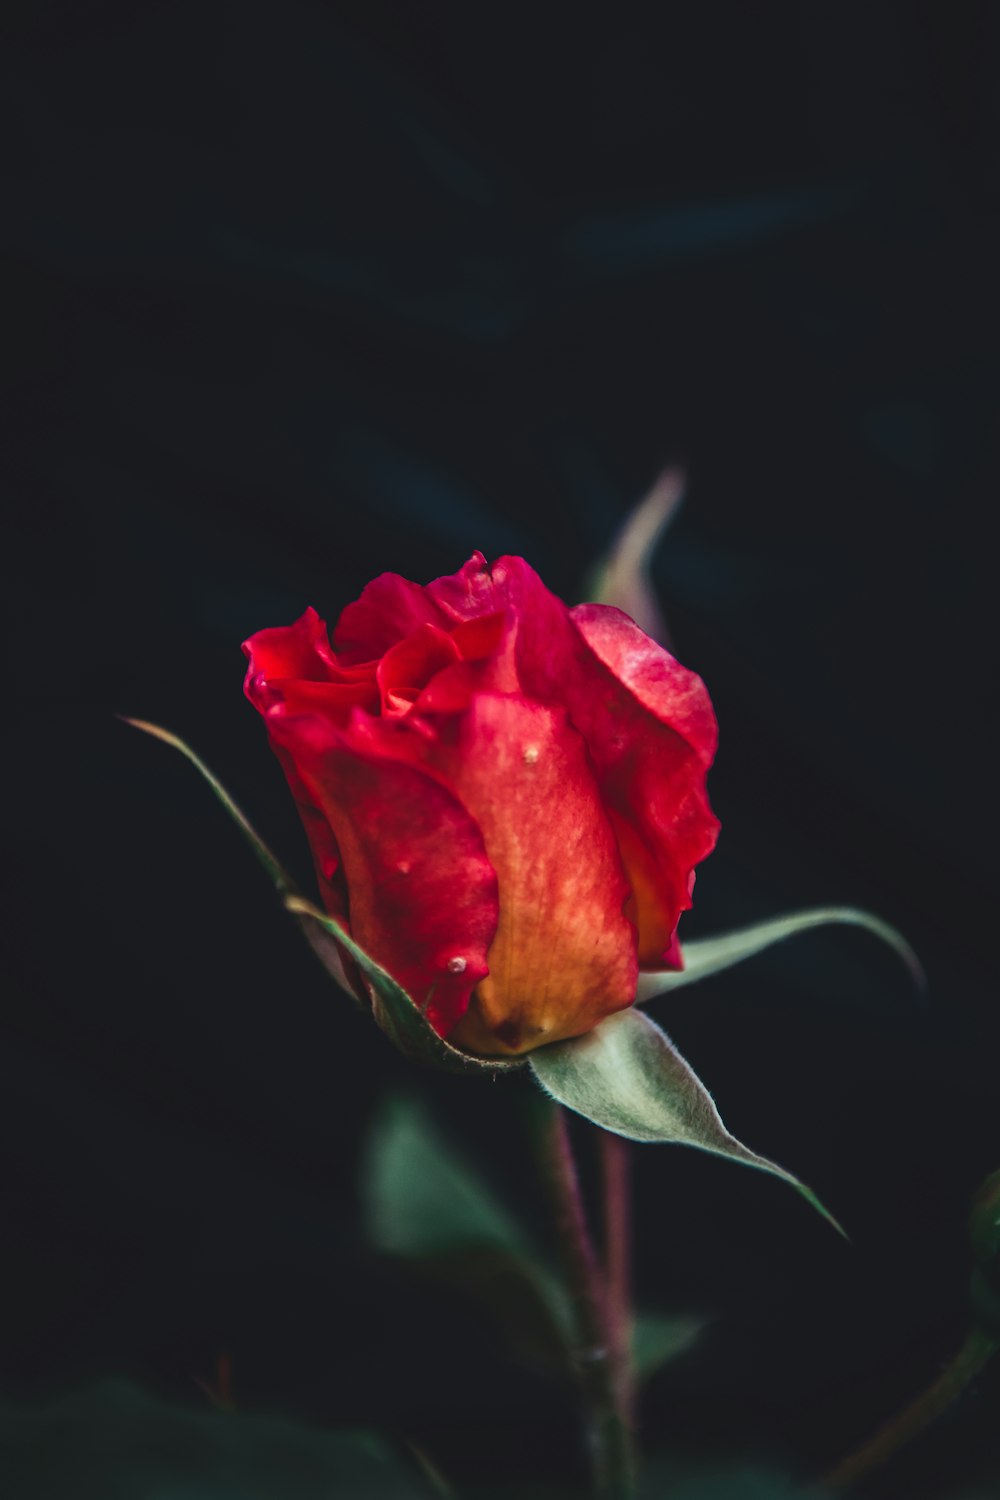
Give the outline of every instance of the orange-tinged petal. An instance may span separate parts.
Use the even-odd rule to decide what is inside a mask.
[[[527,701],[519,696],[483,694],[474,699],[463,719],[447,770],[448,780],[479,825],[499,884],[500,922],[488,955],[490,975],[479,983],[467,1012],[450,1037],[456,1045],[485,1054],[517,1053],[589,1030],[607,1015],[632,1003],[637,983],[636,935],[623,910],[629,894],[614,836],[601,805],[584,743],[561,709]]]

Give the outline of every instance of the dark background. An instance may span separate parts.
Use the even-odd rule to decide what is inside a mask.
[[[188,1405],[226,1351],[239,1406],[314,1423],[377,1426],[418,1441],[460,1482],[484,1471],[511,1483],[573,1463],[572,1409],[561,1385],[520,1369],[485,1318],[367,1249],[359,1222],[359,1150],[385,1094],[415,1088],[515,1204],[538,1216],[518,1087],[415,1074],[328,983],[225,818],[184,761],[116,721],[118,711],[165,723],[198,748],[294,869],[309,869],[293,806],[242,689],[241,639],[314,603],[329,619],[385,568],[422,581],[457,568],[472,549],[521,552],[568,599],[666,461],[686,465],[689,497],[655,564],[678,655],[710,685],[723,733],[711,790],[724,835],[700,878],[689,936],[816,902],[870,906],[910,936],[931,976],[923,1011],[892,956],[855,931],[815,935],[656,1008],[739,1135],[805,1177],[849,1228],[848,1247],[782,1185],[681,1149],[637,1149],[638,1293],[648,1305],[712,1317],[700,1345],[653,1380],[643,1409],[648,1445],[696,1462],[753,1459],[798,1477],[813,1475],[933,1376],[966,1324],[966,1202],[1000,1157],[997,1101],[995,559],[1000,373],[993,302],[1000,254],[1000,6],[984,2],[617,6],[598,10],[350,3],[23,4],[3,9],[3,552],[6,730],[3,1079],[3,1392],[46,1401],[113,1373]],[[887,1496],[1000,1494],[996,1369],[871,1492]]]

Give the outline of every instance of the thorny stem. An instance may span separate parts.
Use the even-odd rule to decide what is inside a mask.
[[[957,1353],[936,1381],[875,1435],[823,1476],[820,1483],[831,1488],[847,1488],[884,1463],[946,1410],[983,1368],[1000,1346],[1000,1339],[977,1325],[971,1330]]]
[[[577,1337],[574,1362],[586,1406],[587,1426],[594,1492],[604,1500],[630,1500],[634,1493],[634,1464],[632,1434],[624,1402],[607,1290],[587,1225],[583,1201],[564,1111],[557,1105],[550,1106],[540,1156],[551,1195],[567,1281],[573,1305]]]

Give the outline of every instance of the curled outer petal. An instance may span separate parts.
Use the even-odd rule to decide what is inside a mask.
[[[347,900],[346,919],[352,936],[409,994],[441,1037],[448,1035],[465,1012],[474,986],[488,973],[487,954],[498,923],[497,880],[477,824],[455,795],[415,764],[384,756],[373,731],[379,722],[357,713],[345,732],[318,716],[287,714],[279,703],[267,713],[268,730],[286,768],[290,760],[309,800],[329,826],[337,847]]]

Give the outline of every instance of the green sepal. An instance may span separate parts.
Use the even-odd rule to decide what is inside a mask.
[[[125,722],[175,748],[194,765],[248,841],[255,854],[273,882],[286,910],[293,915],[326,969],[340,986],[357,1001],[344,969],[339,949],[346,951],[358,966],[366,983],[375,1020],[398,1049],[411,1058],[451,1071],[497,1073],[521,1066],[523,1059],[480,1059],[451,1046],[436,1034],[421,1010],[400,985],[363,950],[336,920],[302,896],[287,871],[258,834],[229,793],[196,753],[179,737],[152,723],[122,716]]]
[[[308,918],[334,937],[352,957],[363,975],[371,997],[373,1014],[376,1022],[397,1048],[412,1059],[457,1072],[487,1072],[493,1074],[523,1066],[523,1059],[480,1058],[466,1053],[452,1046],[433,1030],[419,1006],[390,975],[359,947],[336,920],[299,895],[289,894],[283,898],[286,909],[296,915]]]
[[[280,893],[296,889],[292,878],[253,827],[242,811],[215,775],[188,744],[171,732],[150,722],[120,715],[122,721],[177,750],[192,763],[250,844],[253,851]]]
[[[843,1229],[809,1188],[785,1169],[748,1149],[727,1131],[707,1090],[664,1032],[641,1010],[629,1009],[608,1017],[588,1034],[533,1051],[528,1062],[542,1089],[561,1104],[611,1132],[639,1142],[686,1144],[770,1173],[793,1185],[842,1235]]]
[[[882,940],[896,952],[906,966],[917,989],[922,991],[926,984],[923,968],[914,950],[897,930],[881,919],[862,910],[848,907],[829,907],[812,909],[769,920],[711,938],[687,941],[683,944],[684,970],[640,974],[636,1002],[641,1004],[661,994],[690,984],[731,967],[786,939],[821,926],[837,924],[860,927]]]

